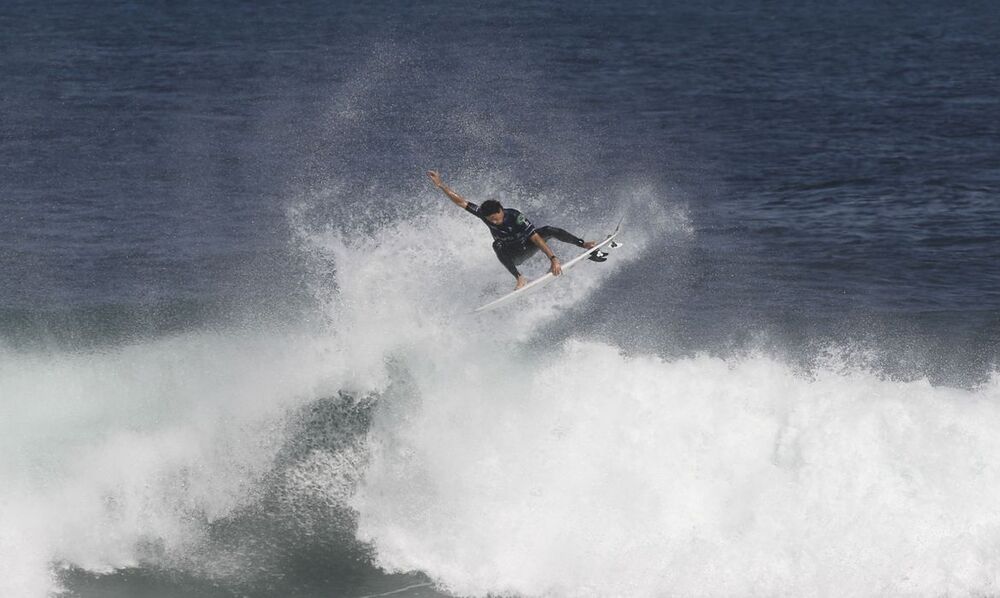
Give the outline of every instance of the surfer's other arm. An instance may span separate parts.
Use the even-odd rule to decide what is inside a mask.
[[[427,173],[433,184],[437,187],[456,204],[460,208],[466,209],[468,205],[468,201],[445,185],[442,181],[438,172],[432,170]]]
[[[550,270],[553,275],[557,276],[561,274],[561,265],[558,259],[552,250],[550,249],[545,240],[539,233],[535,232],[529,237],[531,242],[537,246],[549,259],[551,264]]]

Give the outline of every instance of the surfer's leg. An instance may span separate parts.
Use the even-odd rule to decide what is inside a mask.
[[[571,244],[588,249],[594,246],[594,242],[587,242],[558,227],[548,226],[544,226],[536,230],[546,241],[550,238],[554,238],[563,242]],[[588,259],[597,262],[602,262],[607,260],[607,253],[599,251],[594,251]]]
[[[551,226],[544,226],[537,229],[538,234],[547,241],[551,238],[554,238],[563,242],[581,247],[585,247],[585,241],[560,228]]]
[[[505,248],[498,240],[493,243],[493,249],[498,259],[511,274],[516,278],[520,275],[516,267],[515,260],[515,256],[513,252],[509,251],[509,248]]]

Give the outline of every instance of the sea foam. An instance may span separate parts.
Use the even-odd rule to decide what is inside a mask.
[[[419,398],[381,416],[370,433],[372,459],[354,501],[362,538],[376,546],[379,564],[390,570],[424,570],[443,587],[461,595],[588,596],[717,596],[740,595],[851,596],[992,594],[1000,590],[1000,439],[1000,381],[996,376],[974,391],[935,387],[924,381],[895,382],[868,371],[830,367],[806,374],[765,356],[728,360],[704,356],[667,362],[651,355],[627,355],[614,345],[572,340],[521,363],[493,354],[473,367],[414,376]]]

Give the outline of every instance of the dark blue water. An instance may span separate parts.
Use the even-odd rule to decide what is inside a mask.
[[[700,5],[652,2],[363,4],[312,2],[264,6],[242,3],[33,3],[14,0],[0,8],[0,342],[10,372],[25,372],[24,359],[38,364],[38,377],[73,376],[104,370],[86,357],[210,333],[224,337],[265,329],[295,330],[330,325],[326,290],[346,286],[347,266],[318,259],[308,240],[326,229],[361,238],[407,220],[417,229],[447,213],[447,199],[435,205],[423,171],[436,167],[459,191],[496,190],[547,220],[585,228],[593,215],[628,213],[643,237],[641,258],[614,271],[592,301],[579,301],[563,317],[539,321],[532,347],[579,337],[613,343],[628,352],[676,359],[702,352],[726,356],[759,350],[800,366],[835,346],[887,375],[968,389],[990,378],[1000,354],[1000,12],[990,3],[716,2]],[[379,571],[368,544],[354,539],[351,508],[309,523],[282,521],[280,500],[267,483],[260,502],[211,525],[213,546],[250,543],[259,575],[210,575],[152,549],[104,568],[58,549],[47,557],[70,567],[63,579],[77,596],[365,595],[427,582],[426,576],[390,577]],[[32,373],[8,386],[0,406],[31,400]],[[433,230],[417,244],[448,247],[448,234]],[[61,359],[83,358],[82,374],[65,374]],[[433,268],[450,268],[463,257],[458,251]],[[174,384],[167,373],[147,384]],[[10,460],[15,477],[28,465]]]
[[[470,15],[446,4],[417,9],[374,5],[362,11],[316,5],[258,10],[217,5],[8,8],[4,21],[4,279],[5,330],[18,338],[30,337],[41,320],[25,305],[57,312],[89,306],[150,313],[146,325],[184,326],[180,312],[200,320],[271,302],[291,288],[284,207],[292,187],[314,184],[336,169],[357,191],[419,186],[423,166],[509,169],[534,190],[554,189],[600,201],[630,178],[642,177],[689,203],[701,240],[692,267],[707,285],[676,301],[711,303],[713,312],[751,309],[764,317],[792,309],[808,317],[842,318],[845,313],[938,314],[960,328],[995,328],[998,283],[995,191],[997,178],[996,17],[983,6],[946,7],[766,6],[713,5],[700,10],[653,5],[557,7],[530,3],[522,7],[485,7]],[[373,116],[360,128],[331,126],[329,113],[343,88],[364,87]],[[470,132],[468,122],[486,130],[503,127],[503,135]],[[649,299],[649,318],[662,310],[659,300]],[[72,328],[74,320],[53,316],[59,327]],[[677,287],[675,279],[646,288]]]

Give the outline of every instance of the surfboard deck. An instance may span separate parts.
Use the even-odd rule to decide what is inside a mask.
[[[524,286],[483,305],[475,309],[472,313],[482,313],[493,309],[527,293],[527,292],[544,286],[557,278],[554,274],[548,272],[530,281]],[[620,220],[618,225],[604,240],[565,263],[561,267],[564,276],[566,271],[590,256],[594,252],[611,245],[620,231],[622,222]]]

